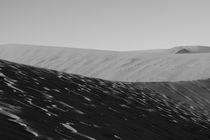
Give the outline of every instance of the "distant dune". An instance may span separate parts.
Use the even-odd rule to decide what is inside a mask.
[[[169,49],[169,52],[172,53],[176,54],[183,53],[210,53],[210,47],[204,46],[180,46],[176,47]]]
[[[170,81],[185,81],[192,80],[205,79],[210,78],[210,48],[205,46],[186,46],[176,47],[169,49],[156,50],[148,51],[131,51],[127,52],[107,51],[96,50],[80,49],[69,48],[55,47],[37,46],[29,45],[11,45],[0,45],[0,59],[2,59],[20,63],[40,67],[47,68],[70,73],[79,74],[86,76],[100,78],[110,80],[128,81],[135,82],[147,82]]]

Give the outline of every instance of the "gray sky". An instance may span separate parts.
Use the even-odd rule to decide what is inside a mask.
[[[169,48],[181,45],[210,45],[210,0],[125,0],[0,0],[0,44],[9,43],[40,44],[39,45],[74,47],[100,49],[117,50],[135,50],[148,49]]]

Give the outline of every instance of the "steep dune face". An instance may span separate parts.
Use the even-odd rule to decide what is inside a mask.
[[[171,81],[182,81],[202,79],[210,78],[210,64],[209,66],[210,58],[209,47],[200,46],[184,47],[178,47],[167,50],[143,51],[120,52],[110,51],[89,50],[85,49],[75,49],[69,48],[49,47],[36,46],[22,45],[5,45],[0,47],[0,58],[11,61],[20,63],[39,67],[52,69],[69,73],[80,74],[86,76],[105,79],[109,80],[128,81],[135,82],[133,81],[144,82]]]
[[[136,87],[136,83],[113,82],[60,72],[32,67],[27,66],[0,60],[0,138],[10,140],[64,140],[68,139],[73,140],[105,140],[109,139],[118,140],[172,140],[209,140],[210,136],[210,115],[205,112],[205,108],[196,108],[189,104],[183,104],[169,97],[164,93],[157,93],[143,86]]]

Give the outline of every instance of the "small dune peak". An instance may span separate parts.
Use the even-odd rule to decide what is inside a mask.
[[[177,54],[181,54],[190,53],[190,51],[186,49],[180,49],[182,50],[178,50],[178,51],[174,53]]]
[[[210,47],[206,46],[176,46],[178,47],[174,47],[170,49],[169,48],[169,52],[175,54],[182,54],[197,53],[210,53]]]
[[[175,54],[184,54],[191,53],[191,51],[187,48],[179,46],[178,47],[174,47],[170,49],[169,50],[170,53]]]

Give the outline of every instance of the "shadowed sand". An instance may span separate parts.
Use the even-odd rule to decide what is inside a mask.
[[[52,70],[42,69],[0,60],[0,138],[4,140],[141,140],[210,140],[210,116],[203,106],[196,107],[187,103],[181,103],[174,98],[170,98],[164,91],[159,90],[159,94],[150,88],[145,88],[145,83],[113,82],[94,78],[90,78],[78,75],[69,74]],[[209,79],[202,82],[208,87]]]
[[[2,45],[0,48],[0,58],[11,61],[29,65],[52,69],[69,73],[80,74],[86,76],[105,79],[109,80],[128,81],[148,82],[167,81],[183,81],[203,79],[210,78],[210,64],[210,48],[203,46],[189,46],[175,47],[171,49],[166,50],[140,51],[121,52],[111,51],[92,50],[84,49],[79,49],[56,47],[37,46],[29,45]]]

